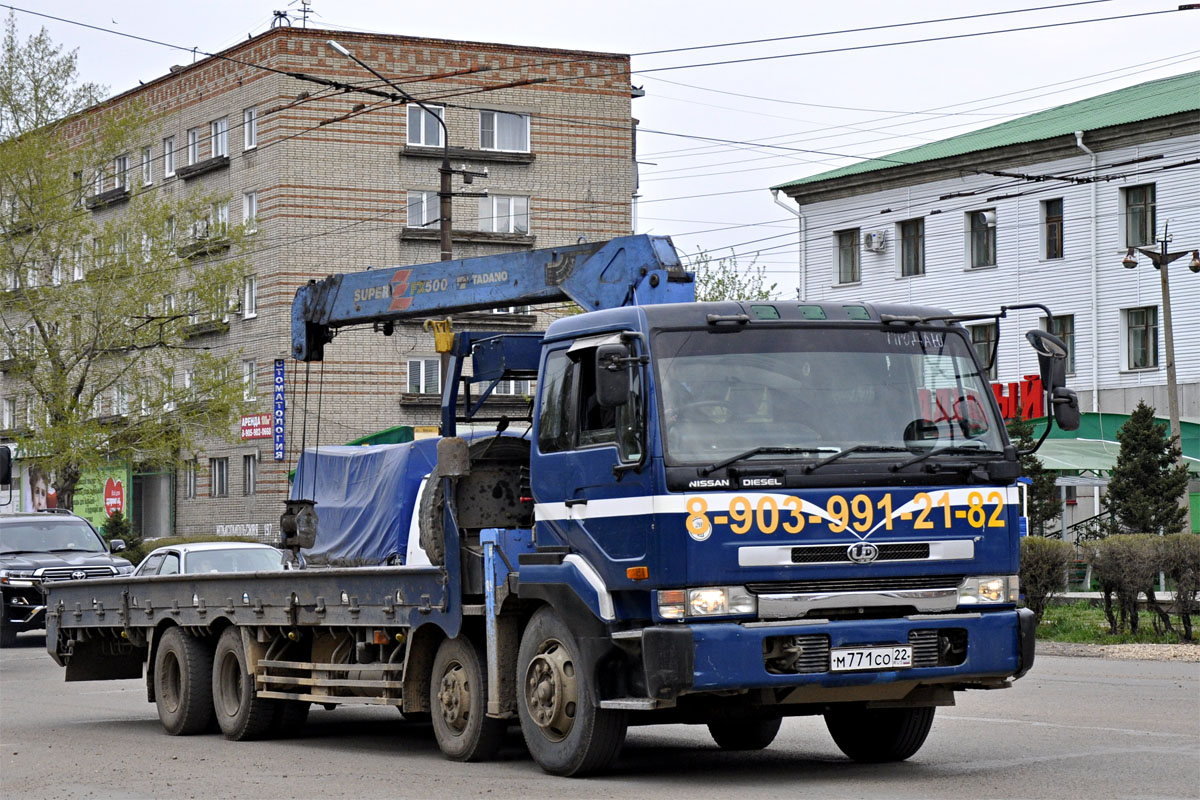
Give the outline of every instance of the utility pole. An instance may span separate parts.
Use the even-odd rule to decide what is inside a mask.
[[[1161,245],[1161,250],[1146,248],[1130,248],[1122,264],[1127,268],[1136,268],[1137,262],[1133,254],[1135,249],[1150,259],[1155,268],[1159,270],[1163,307],[1163,317],[1167,379],[1168,411],[1172,434],[1180,437],[1180,456],[1177,460],[1178,465],[1183,466],[1182,447],[1182,432],[1180,422],[1179,399],[1176,371],[1170,289],[1168,275],[1168,264],[1189,254],[1194,256],[1189,268],[1193,272],[1200,272],[1200,250],[1168,252],[1168,245],[1172,238],[1169,234],[1169,220],[1164,226],[1163,236],[1155,241]],[[1187,505],[1186,494],[1179,498],[1181,505]]]
[[[452,245],[452,199],[454,195],[451,177],[456,174],[463,175],[464,183],[471,184],[475,177],[488,177],[487,169],[480,172],[468,170],[465,165],[460,170],[453,169],[450,162],[450,150],[448,129],[442,117],[420,101],[334,40],[328,40],[328,45],[337,52],[353,61],[390,86],[407,102],[411,102],[419,107],[428,115],[437,121],[441,128],[443,144],[443,156],[439,172],[440,177],[439,192],[439,220],[440,260],[445,261],[453,260]],[[462,196],[487,196],[486,191],[482,193],[461,193]]]

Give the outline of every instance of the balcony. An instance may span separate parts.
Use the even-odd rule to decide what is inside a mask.
[[[449,156],[452,161],[482,162],[516,164],[532,164],[536,158],[535,154],[531,152],[516,152],[487,150],[456,147],[451,146],[449,150]],[[445,150],[440,147],[433,147],[408,145],[399,150],[402,157],[433,158],[441,159],[445,154]]]
[[[113,206],[128,201],[130,194],[128,187],[117,187],[101,193],[88,197],[85,202],[87,208],[94,211]]]
[[[177,167],[176,172],[176,176],[182,180],[187,181],[207,173],[226,168],[229,166],[230,158],[226,155],[212,157],[193,164]]]

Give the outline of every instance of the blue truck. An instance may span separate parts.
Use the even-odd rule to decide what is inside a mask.
[[[703,723],[722,749],[766,748],[787,716],[821,716],[838,747],[854,761],[883,762],[907,759],[923,745],[938,706],[951,705],[961,690],[1007,688],[1034,660],[1034,618],[1017,604],[1021,503],[1018,458],[963,321],[1006,318],[1013,305],[992,314],[959,315],[929,307],[806,301],[694,302],[694,284],[667,237],[632,236],[599,243],[333,276],[299,288],[293,306],[293,356],[303,362],[322,361],[339,331],[351,325],[391,334],[395,322],[475,309],[570,299],[585,311],[555,320],[543,334],[462,332],[441,338],[446,367],[437,455],[425,481],[406,480],[392,502],[406,506],[423,557],[397,565],[69,582],[49,587],[47,645],[69,681],[142,677],[169,734],[201,733],[215,721],[234,740],[280,735],[301,725],[311,704],[372,703],[397,706],[407,719],[429,720],[442,752],[454,760],[486,760],[495,754],[507,725],[518,722],[532,758],[548,773],[571,776],[603,771],[616,759],[630,724]],[[1078,426],[1078,403],[1064,382],[1065,346],[1049,333],[1031,331],[1052,415],[1063,428]],[[321,506],[303,489],[304,464],[281,522],[284,548],[313,549],[322,533]],[[527,421],[488,417],[487,398],[502,379],[536,379]],[[466,421],[493,427],[490,435],[458,436]]]

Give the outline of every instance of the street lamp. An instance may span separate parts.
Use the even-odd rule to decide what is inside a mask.
[[[1135,250],[1150,259],[1155,268],[1159,270],[1163,305],[1164,334],[1166,351],[1167,383],[1169,416],[1172,434],[1180,437],[1180,457],[1177,462],[1182,465],[1182,433],[1180,425],[1179,402],[1175,363],[1171,303],[1168,276],[1168,264],[1191,253],[1192,260],[1188,268],[1195,273],[1200,273],[1200,250],[1168,252],[1168,244],[1171,240],[1168,221],[1164,226],[1164,234],[1155,241],[1161,245],[1160,250],[1130,246],[1121,264],[1130,270],[1138,265]]]
[[[443,160],[439,169],[440,179],[439,197],[440,203],[440,256],[442,261],[452,260],[452,176],[456,171],[451,168],[448,131],[445,122],[440,115],[434,113],[430,108],[373,68],[335,40],[326,40],[329,46],[343,56],[353,61],[393,88],[407,101],[415,104],[428,114],[437,120],[442,129],[443,143]],[[465,168],[459,172],[471,177],[478,176],[483,177],[487,174],[469,173]]]

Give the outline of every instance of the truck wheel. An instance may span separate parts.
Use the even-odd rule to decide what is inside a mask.
[[[306,724],[311,705],[310,701],[288,700],[277,700],[275,711],[269,729],[269,735],[283,737],[297,736],[303,729]]]
[[[169,735],[192,735],[204,732],[213,719],[213,701],[211,689],[211,677],[213,654],[207,643],[200,639],[189,635],[179,627],[172,627],[164,633],[159,643],[154,665],[154,683],[156,704],[162,726]]]
[[[566,776],[579,776],[603,771],[616,759],[624,740],[628,722],[626,712],[599,708],[592,683],[590,666],[580,661],[580,650],[571,632],[551,608],[543,607],[532,617],[523,634],[518,656],[519,718],[526,744],[534,760],[548,773]]]
[[[277,711],[275,701],[259,697],[255,694],[253,679],[249,673],[240,630],[236,627],[230,626],[220,635],[215,652],[211,674],[211,691],[217,720],[223,734],[229,739],[239,741],[261,738],[269,729]]]
[[[500,746],[506,727],[504,721],[487,717],[487,682],[484,666],[484,657],[477,646],[462,636],[441,641],[434,661],[430,684],[430,699],[433,729],[440,748],[445,756],[455,761],[487,761],[494,757]]]
[[[782,718],[752,719],[726,720],[709,722],[707,726],[713,739],[722,750],[733,751],[747,751],[764,749],[772,743],[781,727]]]
[[[824,715],[827,727],[835,742],[845,755],[856,761],[866,763],[885,763],[905,760],[915,754],[922,746],[931,728],[935,712],[935,706],[917,708],[881,709],[849,708],[828,710]]]

